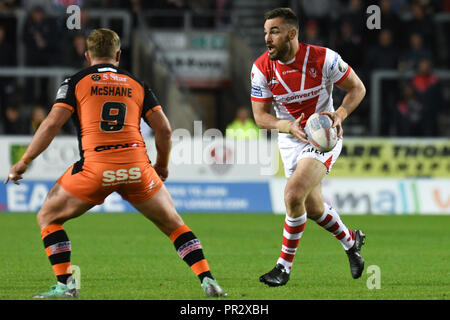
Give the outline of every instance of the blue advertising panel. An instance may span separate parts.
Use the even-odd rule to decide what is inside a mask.
[[[272,207],[269,186],[268,182],[228,182],[224,183],[216,182],[167,182],[165,184],[173,199],[178,212],[203,212],[207,213],[220,212],[237,212],[272,213]],[[0,211],[19,212],[35,212],[39,210],[49,190],[54,182],[52,181],[35,181],[23,180],[19,186],[11,183],[6,185],[0,184]],[[105,201],[102,205],[94,207],[91,211],[96,212],[130,212],[135,210],[129,203],[123,200],[119,194],[113,192]]]

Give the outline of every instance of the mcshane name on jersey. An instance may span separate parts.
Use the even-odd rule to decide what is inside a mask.
[[[92,86],[91,89],[91,96],[94,95],[102,95],[119,96],[132,97],[132,88],[128,87],[110,86]]]

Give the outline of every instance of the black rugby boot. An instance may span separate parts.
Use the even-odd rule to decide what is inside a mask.
[[[265,274],[260,277],[260,281],[272,287],[285,285],[288,281],[290,277],[290,274],[288,273],[283,265],[278,263],[271,271]]]
[[[364,260],[361,255],[360,251],[365,239],[365,234],[360,230],[355,230],[355,242],[353,246],[348,250],[346,252],[349,260],[351,273],[354,279],[360,278],[364,269]]]

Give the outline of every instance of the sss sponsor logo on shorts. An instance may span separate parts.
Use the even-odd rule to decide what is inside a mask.
[[[115,171],[113,170],[107,170],[103,172],[102,186],[111,186],[119,184],[136,183],[141,182],[140,178],[142,175],[138,167],[127,169],[119,169]]]

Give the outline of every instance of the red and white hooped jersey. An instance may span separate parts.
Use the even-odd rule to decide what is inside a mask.
[[[304,112],[306,118],[302,120],[302,128],[312,113],[327,111],[334,111],[332,96],[333,85],[341,82],[349,75],[351,68],[342,59],[339,54],[328,48],[311,45],[299,42],[299,48],[297,54],[292,60],[285,63],[278,60],[274,61],[269,58],[268,52],[264,53],[254,62],[251,73],[251,100],[262,102],[271,101],[278,119],[295,120]],[[286,145],[297,144],[299,140],[292,135],[280,133],[279,142],[285,141]]]

